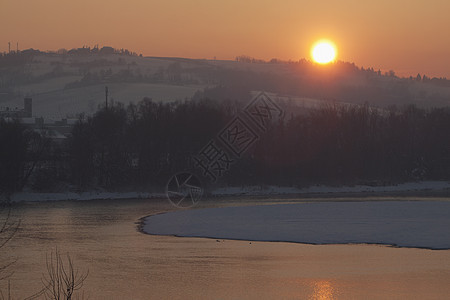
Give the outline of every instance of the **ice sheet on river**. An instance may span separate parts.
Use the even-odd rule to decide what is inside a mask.
[[[242,207],[211,208],[184,210],[146,217],[143,230],[150,234],[183,236],[190,237],[207,237],[221,239],[234,239],[258,241],[278,241],[320,244],[336,244],[359,243],[384,244],[408,247],[439,249],[450,249],[450,201],[383,201],[379,202],[329,202],[265,205]]]

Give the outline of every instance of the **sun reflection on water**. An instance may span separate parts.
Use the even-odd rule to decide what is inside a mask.
[[[313,287],[313,293],[309,298],[309,299],[314,300],[328,300],[335,299],[335,289],[329,281],[323,280],[318,281],[314,282]]]

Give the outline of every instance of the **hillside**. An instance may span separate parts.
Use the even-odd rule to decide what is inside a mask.
[[[80,113],[92,114],[104,100],[105,86],[108,86],[111,101],[118,101],[124,103],[135,103],[145,97],[158,101],[171,101],[188,99],[192,97],[228,98],[239,100],[251,90],[262,90],[293,99],[307,99],[311,106],[324,101],[331,101],[362,104],[367,102],[372,106],[384,107],[396,105],[414,104],[421,107],[449,106],[450,102],[450,82],[444,78],[430,78],[423,76],[404,78],[396,77],[394,71],[383,75],[380,71],[359,68],[352,63],[340,62],[327,66],[319,66],[305,60],[294,62],[285,62],[274,60],[267,62],[246,57],[239,57],[232,61],[204,60],[179,58],[143,57],[127,51],[104,52],[83,48],[65,52],[51,53],[29,50],[0,56],[0,107],[22,107],[23,97],[33,97],[33,115],[56,118],[73,117]]]

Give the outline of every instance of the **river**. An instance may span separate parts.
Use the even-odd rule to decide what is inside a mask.
[[[138,229],[139,219],[147,215],[174,210],[165,200],[135,200],[67,201],[24,203],[14,206],[14,217],[21,220],[20,228],[13,239],[2,249],[1,257],[3,261],[17,260],[10,269],[15,271],[9,279],[13,299],[22,299],[42,289],[41,277],[46,270],[46,256],[57,247],[60,253],[69,253],[80,272],[90,270],[82,290],[85,298],[94,299],[355,299],[384,299],[391,298],[442,299],[450,295],[450,250],[434,250],[390,247],[378,245],[311,245],[288,243],[253,242],[149,235],[141,233]],[[250,205],[256,202],[268,202],[264,199],[235,201],[231,202],[212,200],[199,203],[203,207],[237,205]],[[3,280],[0,285],[5,295],[7,281]]]

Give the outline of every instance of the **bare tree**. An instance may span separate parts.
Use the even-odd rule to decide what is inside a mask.
[[[75,268],[72,259],[68,253],[66,257],[67,259],[66,264],[57,248],[55,252],[51,252],[50,256],[46,255],[46,263],[47,273],[43,274],[42,281],[44,288],[39,292],[26,299],[36,299],[42,296],[46,299],[57,300],[69,300],[83,298],[83,293],[76,293],[82,289],[84,282],[88,276],[88,271],[84,273]]]
[[[5,252],[4,250],[6,245],[13,237],[16,233],[18,229],[20,224],[20,220],[17,221],[13,220],[11,210],[10,195],[7,193],[2,193],[0,190],[0,255],[3,256]],[[5,259],[1,256],[2,262],[0,265],[0,281],[7,279],[12,276],[13,272],[10,267],[15,263],[15,260],[10,258],[9,257]],[[0,290],[0,299],[11,299],[11,294],[10,283],[8,279],[7,296],[4,295],[2,290]]]
[[[10,198],[8,194],[4,194],[0,192],[0,250],[3,250],[8,242],[13,238],[18,229],[20,224],[20,220],[13,220],[11,208]],[[5,279],[11,276],[13,272],[9,270],[9,267],[16,261],[7,259],[10,261],[3,261],[0,265],[0,281]],[[4,251],[1,251],[1,255],[3,255]]]

